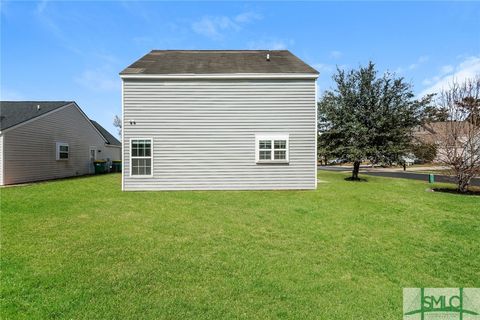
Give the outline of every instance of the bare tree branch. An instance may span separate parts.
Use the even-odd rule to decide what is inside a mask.
[[[117,115],[116,114],[113,120],[113,124],[116,128],[117,126],[118,134],[120,137],[122,133],[122,123],[121,118]]]
[[[441,92],[437,100],[438,106],[448,111],[448,120],[440,128],[437,133],[438,158],[441,162],[450,167],[452,172],[456,176],[457,187],[459,191],[463,192],[467,191],[472,178],[480,174],[480,74],[473,79],[469,79],[462,83],[453,82],[448,89]]]

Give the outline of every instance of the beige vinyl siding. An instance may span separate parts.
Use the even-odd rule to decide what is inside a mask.
[[[121,153],[120,148],[105,147],[105,141],[89,122],[81,113],[76,106],[72,104],[30,121],[13,128],[4,133],[4,184],[11,184],[89,174],[92,170],[89,151],[91,146],[95,146],[97,151],[97,159],[106,159],[119,160]],[[69,160],[56,160],[56,142],[69,143]],[[112,159],[114,155],[116,159]]]
[[[315,140],[316,136],[316,125],[315,80],[274,80],[270,79],[250,80],[141,80],[125,79],[123,84],[124,114],[124,190],[177,190],[200,189],[314,189],[316,178],[315,162],[316,158]],[[289,133],[290,164],[257,164],[255,160],[255,134]],[[132,138],[153,138],[153,178],[130,177],[130,142]],[[135,125],[130,125],[130,121],[135,121]]]
[[[100,159],[108,159],[111,161],[116,161],[121,160],[121,146],[117,146],[105,145],[102,149],[102,154],[98,153],[97,156],[97,160],[100,156]]]

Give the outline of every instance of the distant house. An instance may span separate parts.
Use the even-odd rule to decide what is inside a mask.
[[[437,155],[433,162],[441,162],[450,157],[448,153],[455,152],[463,152],[463,145],[466,140],[471,124],[467,121],[440,121],[438,122],[432,122],[424,124],[416,128],[413,133],[414,141],[435,145],[437,148]]]
[[[280,189],[316,189],[316,122],[316,85],[317,71],[286,50],[227,50],[187,51],[153,50],[121,72],[123,91],[122,101],[123,111],[123,190],[203,190]]]
[[[429,122],[415,128],[413,135],[415,140],[421,142],[431,144],[435,144],[442,139],[447,126],[447,122]]]
[[[0,101],[0,185],[13,184],[88,174],[94,172],[93,161],[98,160],[112,161],[121,159],[121,146],[120,142],[96,122],[90,120],[74,101]]]

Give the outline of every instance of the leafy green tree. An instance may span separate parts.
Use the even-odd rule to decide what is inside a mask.
[[[437,148],[436,144],[432,143],[429,143],[421,141],[416,141],[416,142],[412,144],[411,150],[415,157],[415,158],[424,163],[429,163],[433,161],[436,157],[437,155]]]
[[[357,180],[361,161],[369,160],[373,163],[385,163],[400,162],[402,156],[407,154],[411,145],[413,128],[422,123],[425,113],[425,109],[430,103],[432,95],[427,96],[419,100],[415,99],[411,84],[406,83],[403,79],[387,72],[379,77],[374,65],[371,61],[366,67],[361,67],[357,70],[351,70],[347,72],[338,68],[333,78],[336,84],[336,88],[325,92],[318,104],[319,114],[319,146],[330,154],[340,158],[344,158],[354,163],[352,174],[352,179]]]
[[[444,108],[440,108],[437,106],[429,106],[425,108],[425,117],[424,121],[427,123],[436,122],[444,122],[448,120],[448,112],[449,111]]]
[[[468,115],[465,120],[477,126],[480,125],[480,98],[470,96],[462,99],[461,101],[457,102],[459,108],[463,109]],[[478,81],[478,76],[479,77],[478,75],[476,81]],[[447,111],[447,116],[448,114],[448,109]]]

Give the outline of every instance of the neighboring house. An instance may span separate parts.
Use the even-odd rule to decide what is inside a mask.
[[[416,128],[413,134],[414,140],[428,144],[432,144],[437,146],[437,155],[433,162],[441,162],[445,161],[449,152],[463,152],[463,145],[467,138],[469,125],[468,121],[440,121],[438,122],[432,122],[424,124]]]
[[[13,184],[88,174],[94,172],[93,160],[105,160],[109,162],[121,159],[121,143],[97,123],[89,119],[75,102],[61,101],[0,101],[0,185]]]
[[[154,50],[122,71],[123,142],[123,190],[230,190],[253,189],[316,189],[316,175],[316,85],[317,71],[286,50],[181,51],[169,50]]]
[[[446,130],[447,122],[429,122],[415,128],[413,134],[415,140],[425,143],[431,144],[435,144],[442,139],[444,130]]]

